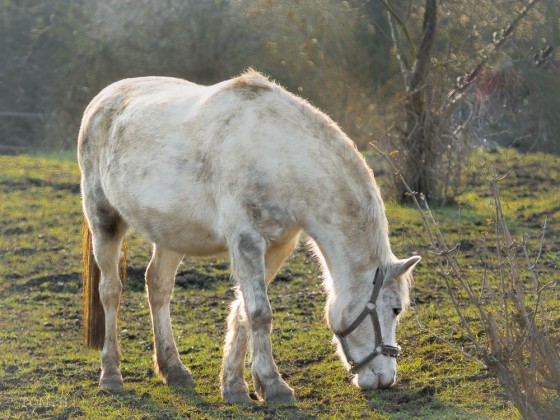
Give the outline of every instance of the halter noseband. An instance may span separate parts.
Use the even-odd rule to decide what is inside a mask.
[[[340,332],[334,331],[342,346],[343,351],[347,361],[351,365],[350,373],[355,373],[361,368],[380,354],[396,358],[400,350],[399,346],[390,346],[383,343],[380,324],[376,304],[384,279],[380,269],[378,268],[374,277],[373,284],[374,288],[372,294],[365,307],[356,319],[347,328]],[[368,315],[370,315],[375,333],[375,343],[374,350],[360,362],[356,362],[350,355],[346,337],[356,329]]]

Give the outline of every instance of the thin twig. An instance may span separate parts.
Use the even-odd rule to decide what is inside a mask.
[[[504,275],[501,252],[499,230],[499,224],[501,211],[501,206],[499,197],[497,172],[494,164],[492,164],[493,176],[491,183],[491,191],[495,204],[495,225],[496,245],[496,249],[498,260],[498,264],[501,286],[502,304],[504,309],[505,321],[506,342],[510,343],[510,324],[509,320],[508,295]]]
[[[432,331],[424,327],[421,322],[417,314],[415,312],[415,319],[420,329],[446,344],[450,347],[462,354],[465,357],[481,365],[485,370],[488,367],[480,360],[466,352],[462,349],[442,336],[436,334]]]
[[[403,184],[406,190],[410,195],[421,216],[432,245],[435,249],[440,249],[444,251],[449,250],[441,232],[437,227],[437,223],[427,203],[422,194],[419,195],[412,190],[396,166],[390,158],[371,141],[370,144],[389,164],[393,168]],[[476,335],[472,331],[468,322],[461,309],[447,275],[442,275],[450,297],[464,329],[466,330],[478,353],[482,354],[482,349],[476,339]],[[453,269],[454,274],[468,294],[471,300],[481,315],[485,320],[485,310],[464,281],[457,263],[453,258],[446,258]],[[442,274],[446,273],[441,256],[437,256],[437,261]],[[424,208],[419,204],[418,195],[424,204]],[[430,227],[435,226],[435,237]],[[426,217],[426,212],[430,218]]]
[[[398,23],[404,34],[408,42],[412,57],[416,57],[416,50],[414,44],[406,26],[399,15],[389,3],[385,0],[380,0],[382,4],[383,4],[389,15],[391,17]]]
[[[401,52],[400,47],[397,36],[394,26],[392,17],[389,11],[387,15],[389,25],[391,38],[393,42],[395,48],[396,56],[400,66],[404,84],[406,90],[408,91],[409,87],[408,77],[409,71],[409,66],[406,58]]]

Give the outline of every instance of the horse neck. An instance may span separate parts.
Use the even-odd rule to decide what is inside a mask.
[[[334,214],[331,218],[331,223],[321,224],[317,223],[313,232],[309,232],[316,243],[316,253],[322,265],[326,288],[330,302],[334,299],[351,300],[370,288],[375,271],[379,267],[385,266],[394,259],[390,246],[388,236],[388,226],[383,203],[374,181],[358,194],[354,194],[354,199],[350,199],[348,194],[345,198],[346,206],[350,206],[354,210],[341,215]],[[333,197],[324,201],[331,203],[338,201],[338,197]],[[318,220],[325,220],[326,215],[322,215]],[[337,206],[329,206],[329,211]]]
[[[395,258],[392,253],[388,237],[388,225],[383,201],[372,172],[365,161],[347,137],[334,123],[325,125],[324,115],[318,116],[323,141],[329,146],[316,151],[316,156],[322,156],[321,164],[314,169],[323,176],[317,176],[310,185],[314,186],[307,195],[303,227],[313,239],[316,245],[318,259],[322,262],[325,284],[330,301],[339,296],[346,296],[350,293],[358,293],[372,284],[374,269],[389,263]],[[331,169],[336,167],[336,173]]]
[[[327,296],[325,311],[327,323],[332,330],[339,330],[348,324],[351,320],[347,319],[357,308],[362,309],[372,292],[372,282],[374,278],[376,269],[385,265],[392,254],[386,250],[376,249],[376,242],[367,241],[370,247],[359,249],[354,244],[366,242],[364,238],[351,238],[343,232],[336,232],[336,234],[331,231],[327,236],[315,238],[315,254],[320,262],[323,274],[323,283]]]

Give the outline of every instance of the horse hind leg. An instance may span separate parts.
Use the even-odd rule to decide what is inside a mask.
[[[246,352],[247,354],[248,335],[246,324],[245,309],[241,293],[237,288],[236,293],[236,300],[233,302],[228,319],[228,330],[224,346],[224,351],[222,369],[220,376],[221,386],[223,399],[227,403],[238,403],[251,402],[248,387],[244,377]]]
[[[190,372],[182,363],[173,337],[170,315],[170,303],[177,267],[184,256],[155,244],[152,258],[146,272],[146,284],[152,320],[154,340],[154,363],[157,374],[165,383],[171,386],[188,387],[194,387],[194,382]]]
[[[94,257],[100,271],[99,295],[103,308],[105,323],[105,333],[101,357],[102,371],[100,379],[100,387],[104,390],[115,392],[123,389],[123,382],[120,370],[120,356],[118,346],[117,330],[121,290],[122,288],[118,271],[118,265],[122,241],[127,229],[126,225],[115,210],[104,200],[98,200],[94,202],[89,201],[86,193],[84,197],[86,214],[92,234],[92,244]]]
[[[244,379],[245,365],[245,361],[248,344],[248,335],[243,297],[238,288],[236,291],[236,298],[231,307],[230,314],[228,318],[228,331],[226,337],[224,348],[223,364],[220,378],[223,398],[226,403],[235,403],[250,402],[248,387]],[[282,264],[292,251],[297,243],[299,235],[295,235],[291,240],[281,245],[267,250],[265,256],[265,281],[266,285],[270,284],[275,275]]]

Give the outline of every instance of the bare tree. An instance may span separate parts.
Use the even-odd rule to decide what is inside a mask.
[[[557,30],[555,9],[545,2],[540,9],[536,7],[540,0],[528,0],[521,9],[506,2],[485,2],[475,3],[486,13],[497,12],[500,18],[471,25],[474,2],[446,4],[441,5],[443,30],[438,29],[438,39],[445,39],[446,43],[435,43],[437,13],[440,8],[435,0],[426,0],[423,10],[413,2],[380,0],[386,11],[389,33],[402,78],[402,97],[394,128],[389,134],[387,147],[397,152],[399,169],[415,193],[422,193],[429,202],[447,203],[462,187],[462,162],[471,145],[499,144],[507,147],[514,146],[527,150],[536,147],[542,150],[558,150],[555,141],[559,118],[550,111],[556,109],[558,72],[553,53]],[[395,177],[394,186],[397,198],[401,201],[407,201],[408,193]],[[547,39],[541,49],[534,44],[546,35]],[[456,41],[464,36],[466,41],[462,44]],[[455,88],[450,88],[456,75]],[[421,21],[422,28],[414,27]]]
[[[391,36],[400,66],[405,89],[403,112],[404,127],[397,141],[399,150],[402,154],[400,162],[408,182],[414,191],[422,193],[430,200],[434,194],[432,189],[434,173],[430,170],[434,159],[433,136],[429,122],[434,119],[428,117],[430,110],[426,103],[426,84],[430,66],[431,53],[435,38],[437,17],[437,0],[426,0],[425,5],[422,29],[422,36],[418,49],[414,44],[405,23],[399,14],[388,1],[382,0],[386,9],[391,32]],[[405,202],[407,194],[406,190],[397,184],[399,198]],[[401,44],[406,43],[407,49]]]

